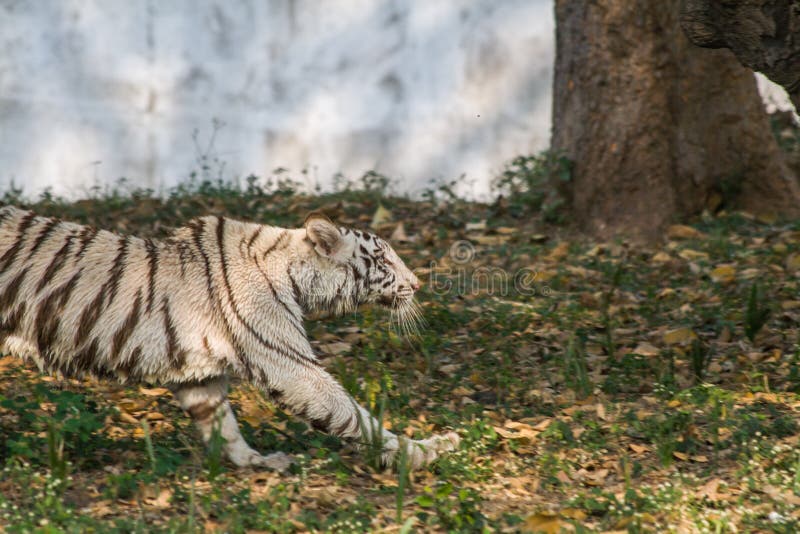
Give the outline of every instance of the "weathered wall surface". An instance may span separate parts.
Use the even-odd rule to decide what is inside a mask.
[[[136,185],[158,189],[184,181],[209,143],[215,119],[225,124],[217,132],[209,156],[223,162],[225,176],[267,175],[280,166],[299,176],[307,168],[307,186],[328,186],[337,172],[353,178],[372,168],[397,179],[409,193],[431,186],[434,179],[452,179],[466,173],[464,192],[478,194],[488,191],[488,179],[511,157],[545,148],[548,144],[554,27],[550,0],[452,0],[431,2],[396,0],[337,0],[333,2],[302,0],[141,0],[42,0],[37,2],[0,0],[0,190],[13,182],[32,195],[50,186],[54,193],[78,196],[90,186],[110,184],[123,176]]]

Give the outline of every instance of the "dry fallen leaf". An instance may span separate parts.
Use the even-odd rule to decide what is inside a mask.
[[[770,485],[765,485],[761,488],[763,492],[776,500],[794,506],[800,506],[800,496],[795,495],[794,492],[789,489],[781,488]]]
[[[170,390],[166,388],[160,387],[154,388],[150,388],[140,387],[139,390],[140,393],[146,396],[161,396],[169,394]]]
[[[378,229],[378,227],[392,220],[392,215],[391,211],[387,209],[380,203],[373,215],[371,225],[372,229]]]
[[[466,232],[481,232],[486,231],[487,227],[487,222],[485,219],[477,222],[470,222],[466,223],[465,228]]]
[[[740,278],[744,280],[749,280],[754,279],[761,276],[761,270],[757,268],[748,268],[743,270],[739,274]]]
[[[695,494],[699,498],[705,498],[711,501],[718,501],[723,500],[725,496],[719,493],[719,486],[726,483],[721,478],[713,478],[697,490]]]
[[[321,344],[319,347],[322,352],[326,354],[333,355],[337,355],[349,352],[353,346],[349,343],[338,341],[336,342]]]
[[[533,426],[533,429],[539,432],[541,432],[548,428],[553,421],[553,419],[546,419]]]
[[[471,240],[481,245],[488,246],[492,246],[501,245],[509,241],[511,236],[507,235],[478,235],[473,237],[472,235]]]
[[[543,257],[545,261],[552,262],[558,262],[564,259],[568,255],[569,247],[569,243],[565,241],[561,241],[547,256]]]
[[[667,231],[667,237],[670,239],[691,239],[704,237],[703,233],[692,227],[684,225],[671,225]]]
[[[643,342],[638,344],[637,346],[632,352],[639,355],[648,357],[657,356],[660,352],[658,348],[647,342]]]
[[[663,251],[660,251],[654,255],[651,259],[652,262],[657,263],[667,263],[671,261],[672,257],[667,253]]]
[[[788,256],[786,260],[786,270],[791,273],[796,273],[800,268],[800,253],[793,253]]]
[[[638,454],[642,454],[650,450],[647,446],[641,445],[635,443],[631,443],[628,446],[634,453]]]
[[[697,336],[691,328],[685,327],[664,332],[663,340],[666,345],[686,344],[697,338]]]
[[[494,427],[495,432],[502,438],[508,440],[513,440],[522,444],[531,444],[537,437],[539,433],[527,424],[513,421],[507,421],[503,427]]]
[[[121,421],[131,424],[139,425],[139,421],[137,419],[127,412],[121,409],[119,411],[119,417]]]
[[[713,269],[710,274],[712,280],[723,285],[729,284],[735,281],[736,273],[735,266],[728,264],[722,264]]]
[[[687,261],[704,260],[708,260],[709,256],[707,253],[690,249],[683,249],[677,254],[682,258]]]
[[[406,243],[411,241],[405,230],[404,225],[401,221],[395,228],[390,237],[390,241],[398,243]]]
[[[600,469],[589,473],[583,481],[586,485],[595,486],[601,486],[605,485],[605,479],[609,473],[609,469]]]
[[[13,367],[17,367],[21,364],[21,360],[19,358],[10,356],[5,356],[0,359],[0,372],[4,371]]]
[[[89,515],[96,518],[101,518],[114,514],[114,508],[110,507],[111,501],[104,499],[105,500],[98,501],[85,508],[80,511],[83,513]]]
[[[162,509],[168,508],[170,505],[170,500],[172,496],[172,491],[168,489],[162,489],[157,496],[158,497],[145,499],[146,503],[157,508]]]
[[[559,515],[565,518],[580,521],[584,521],[588,517],[585,512],[577,508],[565,508],[559,511]]]
[[[571,527],[571,525],[563,521],[555,514],[547,512],[539,512],[528,516],[522,526],[521,531],[529,533],[558,534]]]

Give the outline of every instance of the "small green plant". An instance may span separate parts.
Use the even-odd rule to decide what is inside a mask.
[[[126,472],[118,475],[112,474],[108,476],[106,486],[104,492],[104,497],[112,499],[130,499],[136,492],[139,487],[140,481],[139,477],[132,473]]]
[[[66,479],[67,473],[67,462],[64,456],[64,439],[59,427],[54,420],[50,420],[48,424],[47,436],[48,456],[50,471],[54,478],[62,481]]]
[[[396,492],[396,519],[397,523],[401,523],[402,519],[404,504],[406,489],[408,485],[410,469],[408,461],[408,444],[406,438],[400,437],[398,439],[400,448],[397,460],[397,468],[398,484]]]
[[[482,460],[490,456],[491,451],[495,450],[498,445],[498,435],[490,423],[482,419],[476,419],[462,431],[462,445],[460,450],[439,457],[434,467],[436,473],[444,479],[451,480],[482,481],[489,478],[495,474],[491,464]]]
[[[716,461],[722,448],[720,436],[720,430],[727,421],[729,414],[733,412],[734,399],[732,394],[720,388],[712,386],[704,388],[708,393],[708,403],[712,409],[708,412],[709,426],[709,433],[713,446],[713,450],[714,460]]]
[[[787,377],[788,389],[796,393],[800,390],[800,344],[795,344],[795,347],[789,363],[789,373]]]
[[[743,445],[757,436],[769,437],[775,439],[783,438],[798,432],[798,424],[792,415],[779,412],[771,403],[757,403],[735,411],[736,427],[733,433],[733,439],[736,444]]]
[[[698,384],[702,382],[711,359],[711,352],[708,346],[699,339],[694,339],[688,351],[688,356],[695,384]]]
[[[721,200],[719,207],[723,207],[727,209],[734,208],[737,206],[742,194],[742,185],[744,182],[743,172],[739,171],[727,174],[717,179],[716,188]]]
[[[217,417],[212,426],[212,432],[206,450],[205,461],[208,472],[209,479],[213,481],[222,471],[222,456],[225,440],[221,432],[221,420]]]
[[[652,415],[642,420],[631,414],[629,422],[634,430],[645,437],[655,445],[656,451],[662,465],[669,466],[673,460],[673,455],[676,451],[685,453],[692,452],[695,446],[695,442],[688,433],[689,429],[693,422],[692,412],[686,410],[676,409],[671,409]]]
[[[672,348],[668,348],[661,352],[658,362],[659,367],[657,370],[657,381],[654,389],[654,393],[663,400],[672,398],[679,388],[678,382],[676,376],[676,371],[675,352]]]
[[[377,470],[382,469],[382,459],[384,452],[383,428],[387,399],[387,392],[390,387],[391,382],[388,376],[384,373],[378,381],[377,388],[367,385],[367,405],[371,406],[374,417],[368,419],[362,416],[361,409],[357,405],[353,406],[358,415],[362,438],[363,453],[368,464]]]
[[[563,212],[564,198],[558,189],[571,180],[572,164],[567,158],[554,152],[546,151],[536,155],[518,156],[506,165],[504,170],[493,182],[493,187],[498,193],[507,195],[511,215],[520,217],[527,213],[540,211],[547,222],[558,223],[563,222]]]
[[[62,532],[70,529],[58,528],[59,525],[72,525],[74,531],[81,531],[78,521],[82,521],[64,498],[64,494],[69,484],[69,480],[55,477],[51,472],[43,473],[32,469],[30,464],[12,464],[4,469],[0,481],[13,481],[17,490],[17,505],[11,504],[4,492],[0,493],[0,527],[9,532]],[[87,523],[93,520],[88,519]],[[51,525],[43,529],[47,525]]]
[[[588,397],[592,392],[594,388],[594,384],[589,376],[588,369],[584,335],[581,333],[575,333],[570,337],[565,354],[564,361],[564,378],[567,385],[574,390],[577,398],[582,399]]]
[[[150,462],[151,470],[152,474],[156,475],[158,471],[158,466],[151,437],[150,429],[149,425],[146,420],[142,420],[141,422],[147,454]]]
[[[422,521],[431,526],[436,525],[450,532],[483,532],[487,519],[480,509],[481,499],[475,490],[468,488],[457,489],[449,482],[444,482],[432,487],[427,485],[423,490],[423,494],[416,498],[416,503],[424,509],[432,511],[433,515],[423,511],[419,516]]]
[[[47,460],[49,467],[57,467],[68,455],[83,463],[91,463],[92,457],[91,453],[104,447],[107,443],[107,438],[98,432],[103,426],[108,410],[99,408],[96,403],[84,395],[62,390],[53,389],[45,384],[39,383],[34,385],[30,393],[9,398],[0,395],[0,407],[19,415],[19,424],[12,430],[4,428],[0,431],[0,460],[14,456],[25,458],[36,463],[44,463],[43,458]],[[40,408],[43,403],[52,406],[52,413],[43,413]]]
[[[192,471],[192,475],[188,503],[188,515],[186,520],[187,532],[196,532],[196,520],[195,516],[196,500],[196,471]]]
[[[607,273],[609,284],[608,290],[603,293],[600,305],[604,330],[604,345],[609,361],[614,361],[616,350],[613,335],[614,326],[611,311],[611,305],[615,293],[620,286],[624,270],[624,261],[619,261],[610,268]]]
[[[601,386],[604,392],[615,394],[625,391],[639,391],[642,387],[643,380],[645,380],[654,373],[653,364],[649,359],[640,355],[631,353],[626,353],[620,358],[615,360],[611,360],[608,365],[608,373]]]
[[[764,297],[758,283],[753,283],[750,289],[745,312],[744,323],[745,334],[750,341],[754,342],[756,336],[761,329],[767,322],[770,315],[770,310],[764,301]]]
[[[800,126],[794,118],[791,111],[778,111],[769,114],[770,123],[773,134],[782,150],[790,157],[795,155],[795,160],[800,152]]]

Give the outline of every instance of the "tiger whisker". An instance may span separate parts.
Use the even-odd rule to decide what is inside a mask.
[[[421,334],[420,330],[420,326],[424,326],[424,321],[421,314],[418,303],[412,299],[404,299],[402,300],[394,299],[392,303],[400,303],[392,307],[391,320],[397,331],[405,337],[412,338],[419,338]]]

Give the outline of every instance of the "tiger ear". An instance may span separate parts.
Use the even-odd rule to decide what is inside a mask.
[[[312,212],[306,218],[304,225],[308,237],[314,245],[317,252],[321,255],[327,257],[332,257],[338,252],[343,243],[342,236],[337,226],[326,216],[320,212]]]

